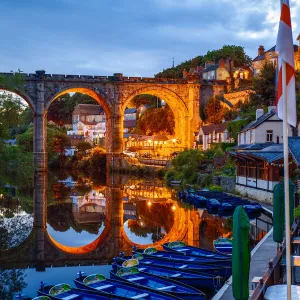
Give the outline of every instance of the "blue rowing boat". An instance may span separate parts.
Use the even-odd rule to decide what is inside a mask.
[[[97,291],[89,291],[75,288],[71,288],[71,286],[67,284],[62,283],[62,284],[47,286],[42,286],[37,292],[39,296],[46,296],[53,300],[105,300],[114,299],[125,300],[129,298],[118,296],[105,294],[101,292]],[[173,298],[168,298],[171,299]]]
[[[104,276],[100,274],[92,274],[88,276],[82,276],[82,272],[79,272],[79,277],[74,280],[75,284],[77,287],[91,291],[100,291],[108,296],[114,296],[123,297],[123,299],[132,299],[167,300],[173,299],[175,298],[167,294],[161,288],[161,291],[148,288],[144,286],[142,287],[135,284],[112,279],[108,279]]]
[[[135,267],[130,266],[138,264],[137,260],[131,259],[123,263],[123,268],[118,270],[114,270],[110,271],[111,278],[117,279],[126,282],[124,285],[128,284],[133,283],[139,286],[147,287],[154,291],[163,291],[169,294],[183,299],[203,300],[207,297],[204,293],[191,286],[186,285],[178,282],[169,278],[168,279],[158,276],[151,274],[146,273],[142,273]]]
[[[154,258],[144,258],[142,254],[135,254],[131,257],[127,256],[123,257],[116,257],[114,258],[117,264],[122,264],[123,261],[133,258],[138,260],[140,265],[144,266],[148,266],[153,265],[158,266],[162,268],[170,268],[181,271],[181,270],[185,271],[185,270],[203,273],[223,277],[227,279],[231,274],[231,267],[222,266],[214,265],[197,265],[187,261],[183,262],[182,261],[168,260],[161,260]]]
[[[216,265],[217,264],[220,266],[227,266],[231,267],[232,264],[231,257],[229,257],[225,260],[220,260],[211,258],[203,257],[194,257],[185,255],[180,253],[163,251],[157,251],[157,249],[153,247],[148,248],[144,250],[140,249],[133,250],[133,254],[138,253],[142,254],[145,258],[150,258],[163,259],[179,261],[184,262],[190,262],[194,264]]]
[[[167,251],[185,254],[185,255],[197,257],[202,257],[211,258],[219,260],[228,260],[228,255],[200,248],[186,245],[184,242],[180,241],[175,241],[177,242],[174,242],[163,244],[163,248]]]
[[[214,247],[216,250],[217,251],[221,253],[231,255],[232,253],[232,240],[231,240],[227,238],[220,238],[215,240],[214,239],[213,245],[214,243]]]
[[[191,271],[176,270],[169,268],[162,268],[158,266],[153,265],[149,266],[140,266],[137,264],[136,266],[141,273],[149,273],[155,275],[173,279],[187,285],[193,286],[200,289],[204,291],[208,290],[213,291],[220,289],[224,282],[224,278],[217,276],[212,275],[203,273],[203,274]],[[112,265],[113,269],[117,269],[123,266],[114,262]]]
[[[39,296],[32,299],[33,300],[50,300],[50,298],[46,296]]]

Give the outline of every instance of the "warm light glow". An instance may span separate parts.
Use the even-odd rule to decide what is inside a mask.
[[[174,204],[172,207],[173,212],[174,211],[176,210],[176,206]]]
[[[176,141],[176,139],[172,139],[172,142],[175,143]]]
[[[149,139],[148,142],[149,143],[151,143],[153,141]]]
[[[158,143],[158,141],[153,142],[157,145]]]
[[[148,206],[150,206],[152,205],[151,201],[148,201],[147,205],[148,203]]]

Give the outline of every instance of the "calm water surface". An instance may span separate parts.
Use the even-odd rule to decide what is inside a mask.
[[[79,270],[88,273],[101,273],[108,277],[112,258],[122,252],[130,255],[133,245],[143,248],[154,246],[161,250],[163,243],[176,240],[182,240],[191,245],[209,249],[213,249],[213,240],[221,236],[227,237],[231,236],[230,222],[225,218],[209,214],[206,210],[197,209],[177,201],[176,192],[164,186],[163,182],[157,179],[133,179],[122,177],[108,178],[96,182],[89,178],[79,178],[65,177],[60,179],[54,176],[41,175],[35,178],[35,187],[33,191],[22,192],[10,186],[3,189],[0,198],[0,221],[1,251],[0,264],[7,277],[11,276],[14,268],[21,270],[25,277],[23,295],[35,297],[41,279],[48,284],[57,284],[63,282],[73,285],[73,280]],[[22,282],[21,274],[18,281]]]

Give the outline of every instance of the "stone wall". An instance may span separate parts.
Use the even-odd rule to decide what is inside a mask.
[[[236,191],[238,191],[241,195],[246,197],[250,199],[257,200],[257,201],[271,205],[273,205],[273,193],[271,192],[260,190],[254,188],[242,186],[237,184],[236,187]]]
[[[215,185],[220,186],[222,187],[224,192],[233,193],[235,192],[235,188],[236,184],[235,182],[235,178],[228,177],[224,176],[212,176],[212,184]],[[208,174],[203,174],[199,173],[198,176],[198,183],[201,183],[202,179]]]

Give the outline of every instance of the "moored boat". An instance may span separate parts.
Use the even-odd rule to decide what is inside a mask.
[[[101,300],[118,299],[122,300],[129,299],[124,297],[105,294],[101,292],[97,291],[91,291],[74,288],[71,288],[71,286],[67,284],[62,283],[55,285],[43,286],[37,291],[38,295],[42,296],[46,296],[53,300]]]
[[[133,250],[133,254],[138,253],[142,254],[145,258],[155,258],[161,260],[174,260],[176,261],[187,262],[195,264],[216,265],[216,264],[220,266],[231,266],[232,262],[230,257],[227,258],[229,259],[220,260],[207,257],[194,257],[185,255],[180,253],[163,251],[157,251],[157,249],[153,247],[151,247],[144,249],[145,250],[139,249]]]
[[[193,286],[200,289],[204,291],[208,290],[212,291],[220,289],[223,284],[225,279],[219,276],[196,272],[185,270],[175,270],[171,268],[164,268],[157,266],[153,265],[149,266],[143,266],[135,265],[142,274],[143,272],[172,279],[188,285]],[[123,266],[114,262],[112,265],[114,269],[118,269]]]
[[[231,274],[231,267],[214,265],[198,265],[185,261],[186,262],[181,261],[169,260],[161,260],[154,258],[144,258],[142,254],[135,253],[132,257],[127,256],[123,257],[116,257],[114,258],[117,264],[122,264],[123,260],[128,260],[132,258],[138,260],[140,265],[144,266],[148,266],[153,265],[158,266],[162,268],[171,268],[175,270],[191,271],[203,273],[223,277],[227,279]]]
[[[211,258],[219,260],[227,260],[229,256],[224,254],[196,247],[186,245],[184,242],[180,241],[175,241],[177,242],[172,242],[163,244],[163,248],[167,251],[181,253],[190,256]]]
[[[213,241],[214,247],[216,250],[217,251],[224,254],[232,254],[232,240],[231,240],[227,238],[220,238]]]
[[[116,270],[112,270],[110,273],[111,278],[121,280],[127,283],[133,283],[145,287],[149,288],[155,291],[163,291],[171,295],[184,299],[199,300],[205,299],[206,295],[202,292],[191,286],[186,285],[174,280],[165,278],[155,275],[139,271],[136,267],[130,265],[136,265],[138,264],[137,260],[134,259],[123,262],[123,268]]]
[[[98,274],[92,274],[88,276],[82,276],[80,273],[79,277],[74,280],[76,286],[80,288],[89,290],[90,291],[100,291],[108,296],[114,296],[123,297],[123,299],[135,299],[164,300],[175,299],[162,291],[157,291],[143,286],[139,286],[133,283],[124,282],[117,280],[105,278],[105,276]]]

